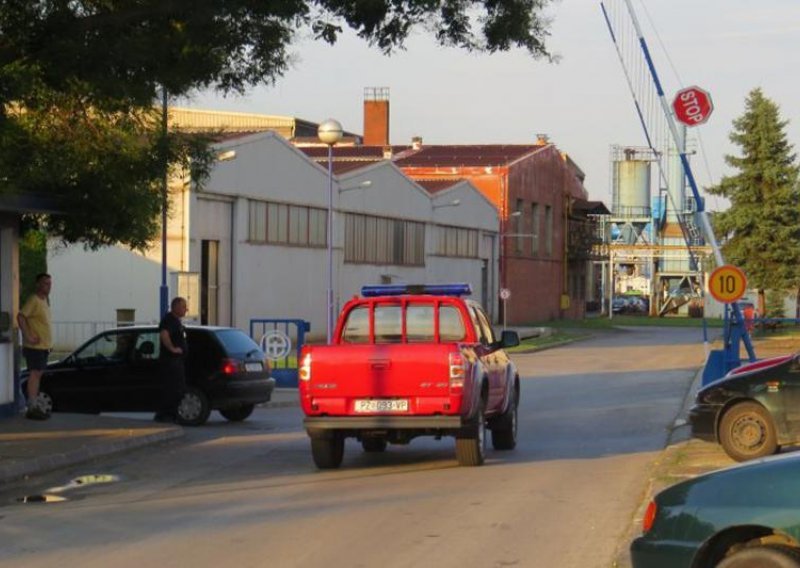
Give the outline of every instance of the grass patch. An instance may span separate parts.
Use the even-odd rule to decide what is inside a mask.
[[[698,318],[668,317],[663,318],[631,315],[616,315],[612,318],[604,317],[588,318],[581,320],[558,320],[528,324],[535,327],[548,327],[556,329],[610,329],[621,326],[681,327],[702,328],[703,320]],[[714,328],[723,328],[723,319],[706,319],[708,326]]]
[[[552,333],[544,336],[529,338],[521,341],[520,345],[512,348],[506,349],[507,353],[522,352],[559,344],[582,338],[591,334],[578,331],[570,331],[559,329],[554,329]]]

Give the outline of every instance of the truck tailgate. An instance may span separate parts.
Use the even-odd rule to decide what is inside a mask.
[[[312,376],[305,393],[313,399],[316,412],[335,414],[385,413],[448,414],[456,412],[459,407],[460,395],[452,398],[449,386],[449,355],[459,350],[452,344],[393,344],[389,345],[339,345],[332,348],[320,346],[313,349]],[[381,401],[398,399],[408,402],[397,406]]]

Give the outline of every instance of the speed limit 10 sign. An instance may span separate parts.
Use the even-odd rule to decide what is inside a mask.
[[[744,294],[746,290],[747,282],[745,275],[739,268],[731,265],[724,265],[717,268],[711,273],[708,283],[708,292],[718,301],[724,303],[731,303],[740,299]]]

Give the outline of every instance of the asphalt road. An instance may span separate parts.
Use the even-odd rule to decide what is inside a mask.
[[[313,467],[298,408],[260,409],[244,424],[228,424],[216,416],[207,426],[188,430],[185,439],[3,488],[0,494],[0,563],[4,568],[68,566],[95,567],[187,566],[288,567],[500,567],[585,568],[611,566],[621,539],[642,496],[653,459],[664,446],[668,432],[703,353],[699,330],[641,328],[611,333],[560,348],[514,357],[522,377],[520,444],[514,452],[490,452],[488,464],[475,469],[456,466],[452,440],[417,439],[405,447],[390,446],[385,454],[364,454],[355,442],[348,441],[343,469],[321,473]],[[63,491],[67,502],[17,505],[16,496],[43,492],[83,474],[113,474],[120,479]]]

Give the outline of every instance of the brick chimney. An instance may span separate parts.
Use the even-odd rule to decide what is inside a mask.
[[[389,145],[389,87],[368,87],[364,89],[364,129],[363,144],[366,146],[385,146]]]

